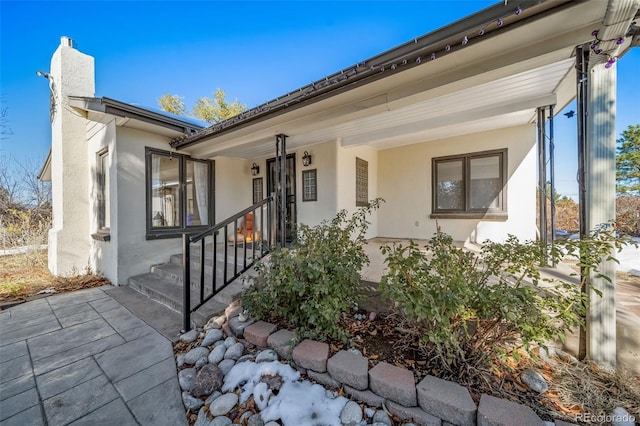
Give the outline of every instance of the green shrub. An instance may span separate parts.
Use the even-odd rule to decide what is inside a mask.
[[[561,280],[541,279],[539,264],[542,247],[536,242],[520,242],[511,235],[505,243],[485,242],[480,253],[462,250],[454,245],[451,236],[438,232],[423,249],[412,242],[407,246],[381,247],[389,268],[388,274],[381,279],[380,288],[383,298],[390,300],[401,310],[412,325],[422,333],[421,343],[424,349],[432,348],[440,359],[453,370],[465,363],[481,365],[491,357],[519,347],[528,350],[533,342],[542,345],[553,339],[564,340],[567,330],[582,323],[586,307],[587,296],[576,285]],[[575,255],[582,250],[583,256],[579,265],[596,274],[600,258],[608,253],[613,245],[620,242],[609,233],[596,233],[583,241],[563,241],[549,252],[550,261],[558,262],[564,255]]]
[[[367,217],[383,200],[375,199],[368,206],[359,209],[349,218],[345,210],[339,212],[332,220],[313,227],[300,224],[292,249],[281,248],[274,251],[267,262],[260,262],[257,267],[260,277],[242,296],[242,304],[253,317],[287,321],[296,328],[301,336],[320,339],[328,337],[347,340],[347,332],[340,327],[341,313],[350,311],[356,303],[356,288],[360,282],[360,269],[369,262],[363,248],[366,231],[369,225]]]

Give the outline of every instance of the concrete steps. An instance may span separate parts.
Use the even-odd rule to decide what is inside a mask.
[[[182,254],[175,254],[170,257],[169,262],[151,266],[150,272],[131,277],[128,282],[129,287],[157,302],[177,312],[182,313],[183,295],[183,277]],[[227,305],[238,298],[245,284],[245,277],[256,274],[255,269],[251,268],[222,290],[196,311],[192,315],[192,320],[198,325],[203,325],[210,318],[223,312]],[[192,254],[190,288],[191,286],[191,307],[197,306],[200,299],[200,271],[202,267],[200,263],[200,252],[198,248]],[[208,246],[205,250],[204,281],[204,298],[213,293],[212,275],[213,267],[213,250]],[[234,273],[234,260],[239,272],[244,268],[244,250],[239,248],[237,258],[231,256],[230,261],[227,265],[227,277],[231,278]],[[216,258],[216,272],[217,277],[216,288],[221,288],[224,269],[224,246],[218,248],[218,254]],[[233,254],[231,246],[228,253]],[[252,256],[249,250],[246,255]]]

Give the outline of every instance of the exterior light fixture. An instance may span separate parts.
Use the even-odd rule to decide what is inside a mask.
[[[260,171],[259,168],[259,166],[254,162],[251,167],[251,174],[254,176],[258,175]]]
[[[302,159],[302,161],[304,166],[308,166],[311,165],[312,161],[312,158],[310,154],[306,151],[305,150]]]
[[[609,59],[605,65],[605,69],[606,67],[607,69],[611,68],[616,61],[616,59],[617,58],[613,57]]]

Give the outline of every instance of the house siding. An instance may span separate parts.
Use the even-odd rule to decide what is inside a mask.
[[[336,214],[338,193],[337,189],[338,175],[337,163],[338,147],[337,142],[333,141],[299,149],[296,153],[296,173],[297,171],[296,183],[298,214],[298,222],[311,226],[315,226],[319,224],[324,220],[330,219]],[[303,183],[302,172],[306,170],[312,170],[317,169],[317,201],[302,201],[303,189]],[[312,164],[306,167],[302,163],[302,157],[306,150],[312,157]]]
[[[181,253],[182,238],[178,238],[154,240],[146,240],[146,191],[145,168],[145,147],[169,150],[169,138],[125,127],[117,127],[116,132],[117,140],[116,144],[115,167],[117,174],[117,234],[112,229],[112,236],[117,244],[119,252],[124,255],[118,256],[117,279],[113,284],[126,285],[129,277],[139,274],[148,272],[152,265],[166,262],[172,254]],[[110,220],[114,221],[114,215]]]
[[[488,239],[503,242],[510,233],[521,239],[534,239],[536,235],[536,207],[535,203],[536,161],[535,151],[536,139],[535,124],[527,125],[427,142],[378,151],[379,172],[378,177],[378,194],[387,201],[381,208],[378,217],[378,236],[385,237],[425,239],[432,237],[438,226],[457,241],[472,242],[482,242]],[[477,219],[431,219],[432,194],[431,171],[432,158],[437,157],[462,154],[504,148],[508,148],[507,206],[508,220],[496,221]]]
[[[94,235],[98,230],[98,188],[96,179],[97,163],[97,153],[108,148],[110,170],[116,170],[116,128],[115,119],[106,124],[91,121],[87,121],[87,141],[89,166],[89,215],[90,233]],[[113,283],[118,283],[118,220],[117,216],[118,190],[116,173],[111,172],[109,176],[110,200],[110,241],[90,240],[90,266],[92,270],[103,275]]]

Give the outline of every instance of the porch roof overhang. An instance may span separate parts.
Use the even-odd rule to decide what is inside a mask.
[[[598,0],[540,0],[536,1],[502,2],[450,25],[271,101],[194,134],[173,139],[172,146],[200,158],[220,156],[251,158],[273,155],[274,135],[288,134],[287,148],[291,149],[339,139],[343,146],[365,145],[381,149],[531,123],[536,120],[536,108],[554,104],[558,112],[576,96],[575,46],[593,41],[592,32],[601,26],[609,4]],[[615,52],[620,57],[630,46],[630,37]]]
[[[109,122],[115,117],[117,126],[130,127],[174,138],[179,136],[192,135],[203,129],[205,124],[187,118],[175,116],[165,112],[156,111],[105,97],[98,98],[90,97],[69,96],[69,105],[74,108],[85,113],[87,119],[98,122]]]

